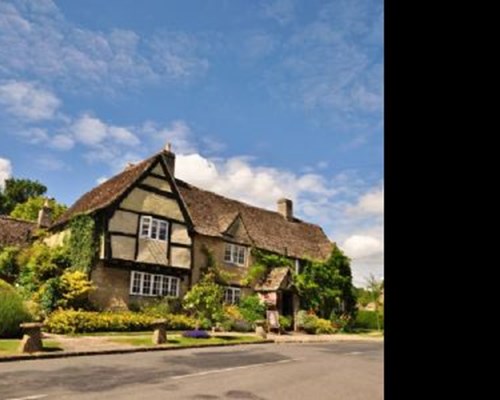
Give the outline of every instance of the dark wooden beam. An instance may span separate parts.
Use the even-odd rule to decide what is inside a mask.
[[[145,184],[140,183],[135,186],[138,188],[156,194],[160,196],[166,197],[170,199],[178,200],[177,196],[174,193],[165,191],[162,190]]]

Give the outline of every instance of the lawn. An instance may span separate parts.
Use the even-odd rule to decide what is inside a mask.
[[[228,343],[232,343],[236,344],[241,343],[245,343],[258,341],[263,339],[253,336],[216,336],[206,339],[186,338],[180,335],[167,335],[167,344],[177,347],[181,347],[195,345],[211,345]],[[145,346],[149,347],[154,345],[152,342],[152,334],[133,337],[118,337],[108,340],[117,343],[129,344],[135,346]]]
[[[18,350],[21,340],[19,339],[0,339],[0,356],[21,354]],[[63,350],[58,342],[54,340],[43,340],[43,351],[46,352],[61,351]]]

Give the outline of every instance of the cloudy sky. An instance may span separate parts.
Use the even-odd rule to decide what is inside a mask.
[[[356,285],[363,285],[369,273],[383,278],[383,4],[381,0],[264,0],[260,1],[232,0],[203,1],[121,0],[52,1],[4,0],[0,2],[0,186],[8,176],[38,179],[49,187],[49,195],[69,205],[93,186],[123,169],[126,164],[148,157],[170,141],[177,156],[176,176],[201,187],[266,208],[275,209],[278,197],[292,198],[297,217],[320,224],[331,239],[339,244],[351,258]]]

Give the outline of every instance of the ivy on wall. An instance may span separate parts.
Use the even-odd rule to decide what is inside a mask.
[[[92,266],[96,252],[96,246],[95,223],[93,218],[87,215],[77,215],[70,221],[69,226],[71,232],[68,243],[69,249],[69,256],[71,261],[72,269],[84,272],[88,274]]]
[[[252,254],[254,262],[249,268],[246,276],[242,279],[241,284],[245,286],[254,284],[264,279],[270,270],[271,269],[277,267],[292,266],[292,261],[287,257],[267,251],[254,248],[252,248]]]

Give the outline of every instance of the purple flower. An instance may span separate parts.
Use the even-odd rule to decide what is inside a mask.
[[[210,338],[210,336],[208,332],[204,330],[189,330],[191,331],[187,331],[183,332],[182,336],[188,338],[205,339]]]

